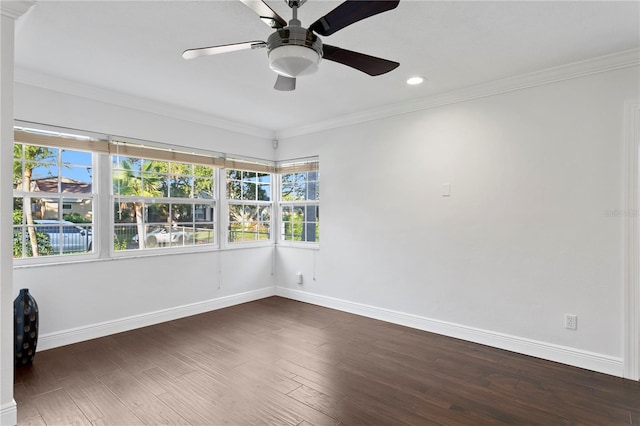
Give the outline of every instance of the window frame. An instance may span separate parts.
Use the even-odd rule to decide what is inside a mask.
[[[278,200],[277,204],[278,228],[276,243],[281,246],[286,246],[310,248],[319,248],[320,242],[320,237],[318,234],[318,239],[313,241],[305,240],[298,241],[284,238],[285,224],[283,220],[284,216],[283,212],[283,208],[289,206],[302,206],[305,210],[305,217],[307,207],[316,207],[317,223],[320,227],[320,193],[315,200],[308,199],[308,194],[306,194],[308,182],[308,172],[317,172],[317,179],[313,180],[319,186],[315,189],[319,192],[320,180],[319,158],[314,157],[303,160],[282,162],[277,166],[278,174]],[[307,177],[305,180],[305,198],[297,200],[283,200],[283,177],[288,174],[296,173],[307,172]],[[310,222],[303,221],[303,226]]]
[[[225,214],[220,214],[224,219],[224,228],[221,227],[221,233],[220,237],[225,249],[233,249],[270,246],[274,244],[275,219],[274,221],[276,183],[277,179],[274,179],[277,175],[273,173],[271,168],[251,167],[243,168],[243,163],[230,163],[232,167],[228,167],[221,170],[221,176],[224,176],[224,182],[221,182],[220,188],[225,197],[220,197],[224,204],[224,210]],[[244,205],[269,206],[269,239],[259,239],[244,241],[230,241],[231,229],[230,211],[232,205]],[[229,180],[228,173],[232,170],[243,173],[256,173],[256,199],[246,200],[242,199],[230,199],[228,190]],[[257,174],[269,174],[270,200],[258,200],[258,189],[259,183]],[[234,179],[233,180],[241,183],[250,181]],[[258,220],[259,223],[266,222]]]
[[[99,237],[97,232],[98,224],[97,214],[100,196],[99,189],[98,154],[87,146],[96,139],[84,135],[82,132],[64,133],[53,131],[43,126],[29,127],[17,124],[14,128],[28,134],[21,137],[14,137],[13,146],[19,145],[23,148],[19,159],[14,158],[13,162],[19,161],[22,168],[27,161],[24,156],[24,146],[32,146],[55,150],[55,161],[49,160],[44,163],[54,166],[57,170],[55,174],[57,187],[55,191],[27,191],[13,187],[13,200],[20,199],[24,202],[25,196],[29,199],[40,199],[47,203],[57,204],[56,219],[47,218],[35,219],[33,227],[43,229],[55,226],[59,228],[58,239],[59,253],[26,257],[24,253],[27,244],[25,235],[29,226],[26,222],[26,218],[22,217],[22,224],[12,224],[13,231],[20,229],[22,252],[22,257],[13,257],[14,265],[34,265],[73,262],[96,259],[99,257]],[[84,244],[92,249],[86,252],[66,253],[60,250],[60,241],[64,240],[65,223],[63,206],[70,203],[88,201],[91,206],[89,213],[91,217],[91,222],[73,224],[87,230],[87,239]],[[63,168],[71,166],[90,168],[91,184],[91,191],[79,193],[65,192],[62,187],[65,177]],[[64,152],[72,152],[88,154],[90,158],[90,165],[75,163],[66,164],[63,160]],[[38,224],[35,220],[56,221],[56,225],[42,223]],[[73,141],[75,137],[78,142],[78,146],[73,146]]]
[[[155,158],[151,147],[147,156],[140,157],[145,151],[134,150],[135,155],[130,155],[132,149],[124,155],[117,150],[109,155],[109,182],[110,186],[109,207],[109,221],[110,233],[109,248],[108,252],[111,257],[120,258],[176,253],[183,253],[209,251],[219,249],[219,212],[220,208],[218,183],[220,168],[210,164],[196,163]],[[115,219],[116,212],[115,203],[142,203],[142,207],[145,217],[142,224],[144,228],[145,240],[149,237],[147,228],[152,225],[163,234],[162,229],[168,229],[169,233],[173,232],[180,233],[179,228],[181,222],[155,222],[146,220],[149,205],[167,204],[172,212],[172,206],[179,205],[192,205],[191,228],[194,229],[198,222],[196,218],[196,206],[201,205],[209,206],[212,210],[211,219],[205,223],[211,225],[212,242],[200,244],[193,243],[182,245],[174,245],[134,248],[118,250],[114,242],[117,236],[116,229],[118,224]],[[117,156],[125,158],[135,158],[144,161],[158,161],[167,163],[167,171],[160,175],[166,177],[166,183],[171,186],[171,165],[191,165],[192,173],[184,176],[195,179],[197,177],[193,168],[199,166],[212,167],[212,198],[178,197],[165,196],[123,195],[115,194],[114,187],[114,160]],[[128,223],[122,221],[121,225],[131,226],[137,233],[137,222]],[[127,235],[126,244],[130,243]]]
[[[15,267],[71,263],[81,261],[94,261],[195,252],[274,246],[287,244],[307,248],[318,248],[319,241],[285,241],[280,238],[283,227],[281,219],[281,175],[290,171],[292,165],[299,168],[300,160],[287,161],[284,165],[275,161],[245,157],[228,157],[223,153],[181,146],[128,138],[17,120],[14,125],[14,144],[33,145],[59,149],[57,164],[59,170],[62,150],[79,151],[89,153],[91,157],[91,210],[92,249],[90,253],[59,254],[34,257],[13,258]],[[141,201],[147,205],[161,203],[191,205],[191,213],[184,216],[192,229],[196,229],[198,220],[196,206],[201,203],[212,208],[211,219],[204,222],[213,224],[212,243],[196,244],[175,247],[115,250],[115,205],[116,197],[121,201]],[[213,166],[212,198],[174,197],[150,197],[115,195],[113,184],[114,167],[112,158],[116,155],[195,165]],[[269,215],[268,221],[257,218],[258,223],[268,223],[269,238],[246,241],[229,242],[230,206],[243,205],[268,207]],[[255,200],[229,200],[227,196],[227,170],[269,174],[268,182],[271,193],[268,200],[260,200],[257,191]],[[73,194],[29,191],[25,192],[14,189],[14,197],[53,195],[58,195],[58,216],[61,221],[68,203],[67,198],[87,199],[86,194]],[[319,200],[306,200],[289,203],[320,206]],[[318,160],[315,156],[311,161],[318,171]],[[192,170],[191,179],[195,180],[198,174]],[[25,233],[27,224],[18,224]],[[307,161],[303,161],[303,167],[308,167]],[[165,184],[170,185],[171,181],[168,177]],[[62,191],[60,183],[57,190]]]

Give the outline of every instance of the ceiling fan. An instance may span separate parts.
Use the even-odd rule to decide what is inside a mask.
[[[317,35],[328,36],[354,23],[377,14],[391,10],[397,7],[399,0],[390,1],[382,0],[347,0],[306,28],[302,27],[297,17],[297,11],[307,0],[284,0],[292,10],[292,18],[288,23],[261,0],[239,0],[250,8],[268,25],[276,30],[265,41],[254,41],[190,49],[183,52],[183,58],[188,59],[240,50],[266,48],[267,50],[270,68],[278,74],[274,89],[282,91],[291,91],[295,89],[297,77],[315,72],[321,59],[333,61],[353,68],[372,76],[384,74],[398,67],[399,63],[344,49],[323,43]]]

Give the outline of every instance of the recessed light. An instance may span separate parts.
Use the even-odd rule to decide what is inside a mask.
[[[421,77],[411,77],[405,82],[410,85],[416,85],[420,84],[425,80]]]

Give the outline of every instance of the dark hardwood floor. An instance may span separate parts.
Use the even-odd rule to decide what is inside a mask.
[[[534,424],[539,425],[611,425],[640,424],[640,383],[626,380],[290,300],[273,297],[188,318],[38,353],[32,366],[16,370],[15,387],[19,424],[61,425],[70,424],[118,425],[159,424],[210,425],[274,424],[279,425],[438,425]]]

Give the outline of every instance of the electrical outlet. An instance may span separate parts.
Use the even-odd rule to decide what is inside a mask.
[[[568,329],[573,330],[577,330],[577,316],[572,314],[565,314],[565,328]]]

